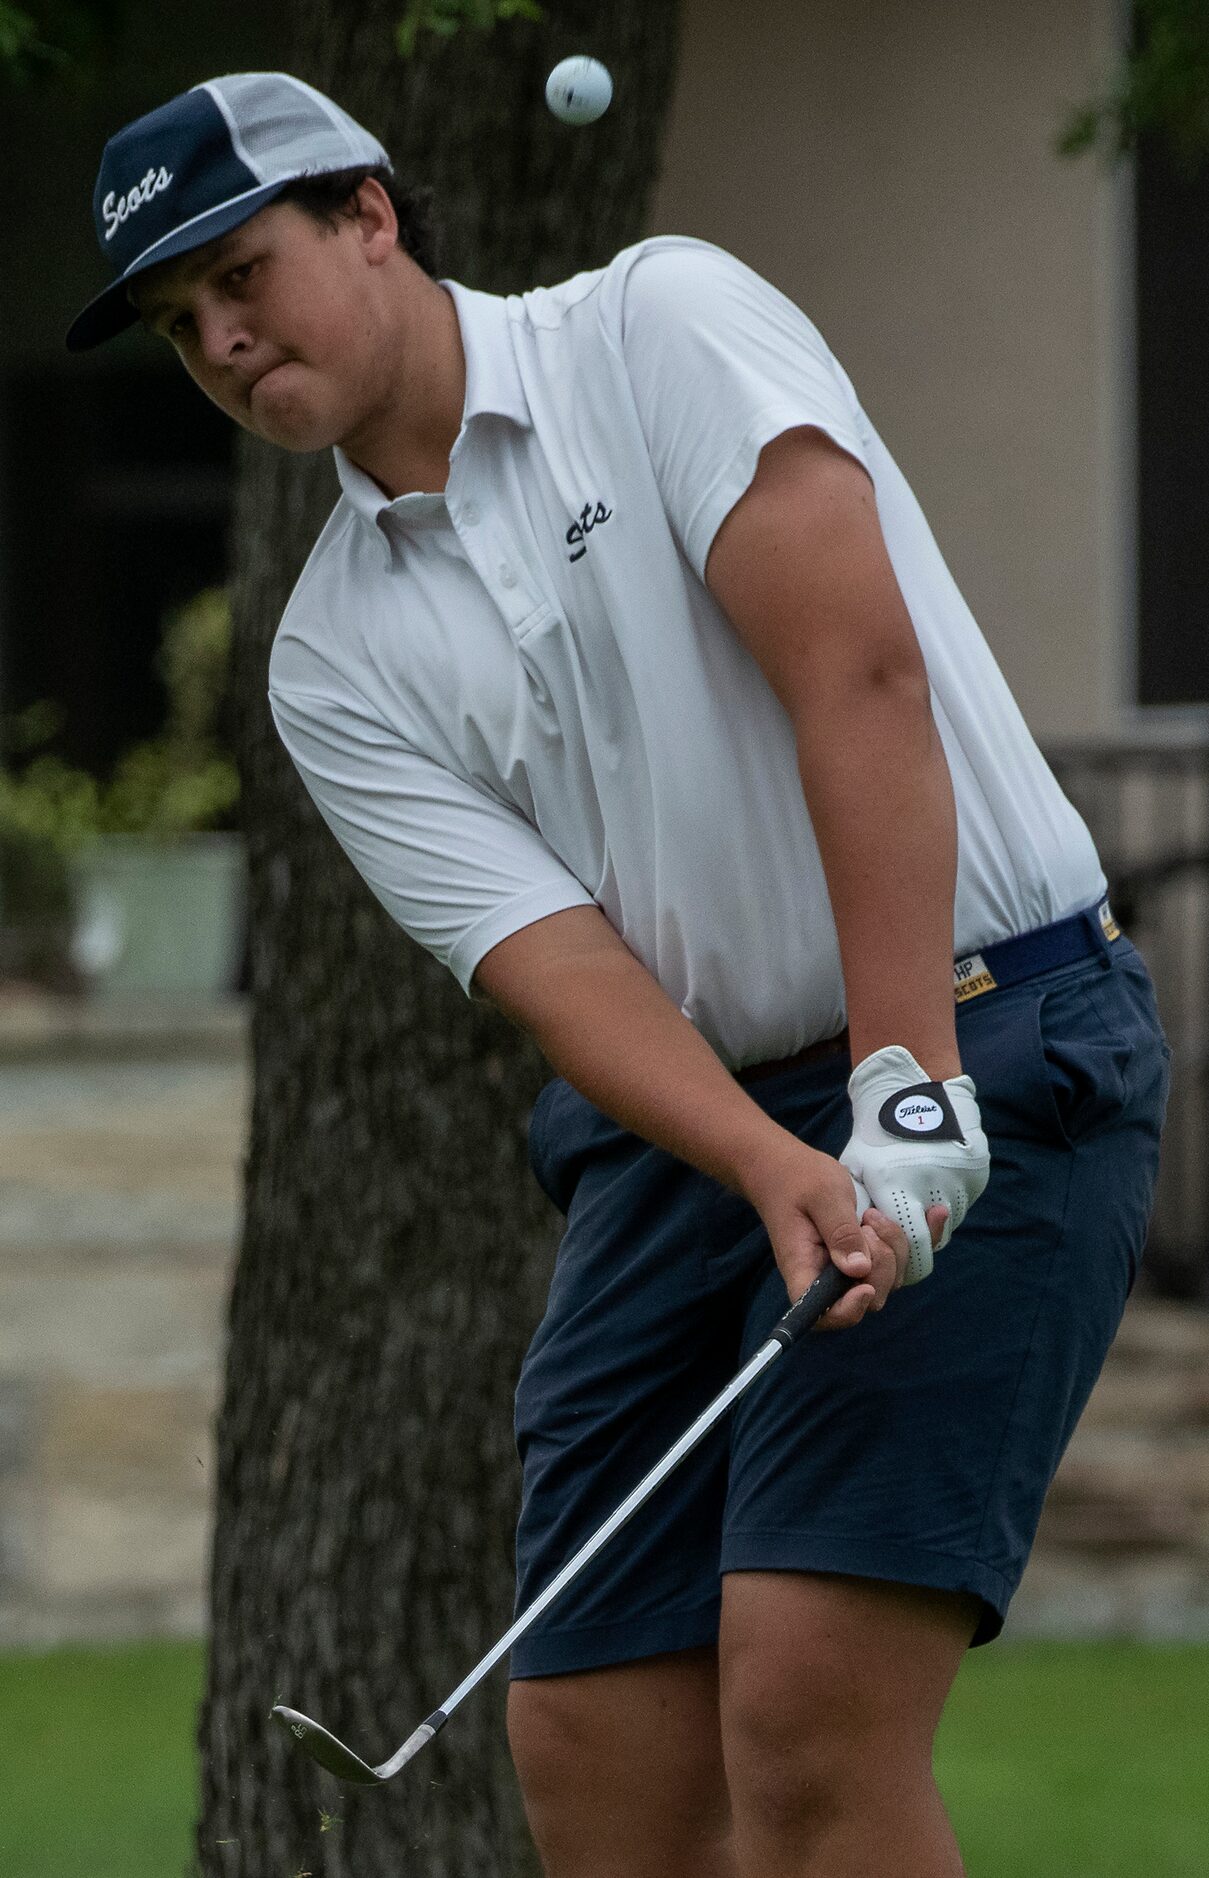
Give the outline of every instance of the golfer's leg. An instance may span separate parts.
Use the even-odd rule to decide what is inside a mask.
[[[979,1601],[964,1594],[923,1591],[873,1580],[791,1572],[735,1572],[725,1577],[720,1651],[721,1717],[739,1878],[861,1878],[893,1873],[895,1878],[962,1878],[962,1859],[932,1776],[932,1743],[941,1711],[977,1621]]]
[[[729,1847],[730,1821],[720,1740],[716,1652],[711,1648],[685,1651],[586,1673],[513,1681],[509,1698],[509,1737],[530,1824],[548,1878],[737,1878]]]

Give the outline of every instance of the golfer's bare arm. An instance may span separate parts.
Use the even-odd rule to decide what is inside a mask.
[[[933,1079],[960,1074],[952,974],[958,831],[951,779],[932,713],[927,670],[882,537],[872,482],[858,463],[816,429],[787,431],[764,449],[752,486],[719,527],[706,566],[706,582],[769,680],[794,725],[802,785],[825,871],[842,957],[853,1063],[889,1043],[904,1044]]]
[[[474,981],[506,1014],[532,1034],[551,1065],[599,1107],[645,1139],[669,1150],[736,1190],[746,1192],[757,1166],[783,1135],[724,1068],[715,1053],[595,907],[577,907],[546,917],[506,939],[481,960]]]
[[[869,480],[862,469],[815,431],[794,431],[767,446],[751,487],[720,528],[707,565],[707,582],[790,714],[795,729],[803,787],[820,848],[839,936],[854,1061],[889,1042],[905,1043],[931,1077],[959,1074],[952,981],[956,830],[950,779],[931,713],[922,657],[886,553]],[[499,944],[479,963],[475,985],[534,1037],[555,1069],[621,1123],[751,1197],[767,1179],[788,1137],[748,1096],[597,909],[577,907],[536,922]]]

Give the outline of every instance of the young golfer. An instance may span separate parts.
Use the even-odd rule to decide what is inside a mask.
[[[96,194],[98,231],[117,278],[73,325],[68,344],[89,347],[140,317],[234,421],[291,451],[333,448],[343,493],[290,599],[271,661],[277,727],[321,813],[378,898],[454,975],[531,1031],[556,1071],[532,1117],[533,1169],[568,1221],[548,1304],[519,1381],[519,1602],[528,1603],[827,1263],[860,1280],[830,1312],[829,1327],[755,1389],[514,1653],[509,1731],[533,1829],[550,1878],[952,1878],[962,1861],[931,1775],[932,1735],[965,1649],[998,1636],[1052,1475],[1114,1335],[1144,1240],[1167,1085],[1167,1054],[1145,965],[1113,921],[1094,844],[1041,757],[903,479],[840,366],[805,315],[742,263],[703,241],[657,237],[562,285],[504,299],[434,278],[425,229],[378,142],[328,100],[285,75],[251,73],[204,84],[123,130],[106,148]]]

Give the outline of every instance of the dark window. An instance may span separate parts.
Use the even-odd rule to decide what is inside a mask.
[[[1194,181],[1183,177],[1163,149],[1150,141],[1140,150],[1136,173],[1137,229],[1139,555],[1139,703],[1147,705],[1209,703],[1209,237],[1209,162]]]
[[[233,427],[179,371],[83,370],[73,362],[67,370],[49,369],[13,374],[5,385],[3,650],[4,708],[10,712],[41,698],[56,699],[67,714],[62,754],[86,767],[102,771],[126,745],[159,729],[165,704],[153,663],[165,612],[224,576],[232,468]]]

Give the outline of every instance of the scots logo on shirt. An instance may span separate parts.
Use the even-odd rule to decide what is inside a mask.
[[[588,537],[593,530],[610,519],[614,511],[605,507],[603,501],[598,500],[594,505],[590,502],[585,504],[578,516],[567,529],[565,539],[569,547],[575,550],[568,556],[571,563],[579,560],[587,553]]]

